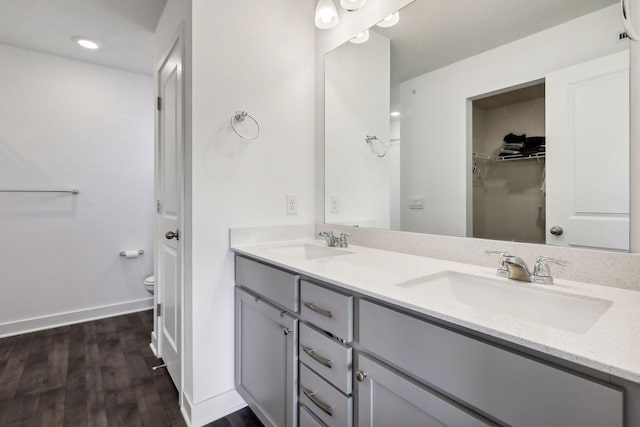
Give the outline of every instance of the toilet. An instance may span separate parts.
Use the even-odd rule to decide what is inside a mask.
[[[154,294],[155,280],[155,276],[151,275],[153,276],[149,276],[144,279],[144,284],[145,288],[149,293],[153,295]]]

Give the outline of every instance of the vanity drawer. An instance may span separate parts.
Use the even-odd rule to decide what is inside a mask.
[[[299,339],[300,344],[299,355],[301,361],[346,394],[351,394],[352,390],[352,348],[343,345],[321,332],[317,331],[305,324],[301,324]]]
[[[306,406],[300,405],[299,410],[299,427],[326,427],[326,425],[311,412]]]
[[[302,279],[300,289],[301,300],[300,311],[302,320],[311,323],[320,328],[331,333],[347,342],[351,342],[353,338],[353,297],[342,294],[314,284],[303,280]]]
[[[345,396],[323,379],[303,364],[301,362],[300,367],[300,378],[299,401],[303,404],[329,427],[351,427],[353,423],[352,408],[352,397]]]
[[[370,302],[361,300],[359,306],[359,342],[364,348],[406,371],[427,384],[442,390],[471,406],[500,420],[505,424],[526,427],[552,426],[623,427],[623,392],[615,388],[554,367],[443,328]]]
[[[291,311],[295,312],[299,311],[298,299],[299,291],[299,284],[300,280],[298,275],[287,272],[256,262],[240,256],[235,256],[235,279],[236,283],[257,293]]]

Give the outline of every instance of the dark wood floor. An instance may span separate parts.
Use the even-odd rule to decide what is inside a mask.
[[[165,369],[152,371],[151,367],[159,363],[148,347],[152,325],[152,311],[147,311],[1,339],[0,340],[0,426],[25,427],[89,426],[106,427],[142,426],[146,427],[169,426],[186,426],[178,407],[178,394]],[[246,409],[210,424],[215,427],[240,427],[261,425],[250,410]]]

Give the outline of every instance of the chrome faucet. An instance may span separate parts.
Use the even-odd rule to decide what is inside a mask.
[[[334,236],[332,231],[324,231],[319,233],[319,236],[323,237],[326,241],[328,246],[331,247],[347,248],[348,244],[347,237],[350,237],[350,235],[346,233],[341,233],[339,237]]]
[[[547,262],[552,262],[561,265],[568,265],[570,261],[541,256],[537,258],[533,273],[531,273],[526,263],[522,258],[512,255],[508,252],[498,251],[484,251],[488,254],[497,254],[501,255],[500,263],[496,274],[501,277],[516,280],[541,284],[553,284],[553,279],[550,273],[550,268]]]

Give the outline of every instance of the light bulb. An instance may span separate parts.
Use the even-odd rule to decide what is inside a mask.
[[[329,29],[334,27],[338,25],[339,19],[337,10],[332,0],[319,0],[316,7],[315,18],[315,24],[317,28],[324,29]]]
[[[381,21],[376,25],[383,28],[388,28],[393,26],[397,24],[399,21],[399,12],[397,12],[393,14],[386,17]]]
[[[341,0],[340,3],[341,7],[348,11],[355,11],[363,7],[367,0]]]
[[[100,44],[94,41],[84,37],[75,36],[71,38],[79,45],[84,48],[92,50],[96,50],[96,49],[100,48]]]
[[[362,44],[368,41],[370,36],[369,31],[370,30],[366,30],[360,33],[359,33],[349,41],[352,43],[355,44]]]
[[[391,117],[398,118],[396,117],[400,117],[401,113],[396,111],[390,113]]]

